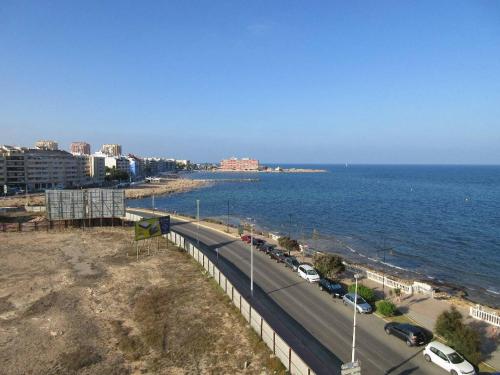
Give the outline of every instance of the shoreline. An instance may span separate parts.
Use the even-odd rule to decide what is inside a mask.
[[[499,311],[500,306],[493,304],[487,300],[476,298],[468,293],[469,288],[465,286],[443,280],[437,280],[431,276],[407,269],[382,262],[363,254],[362,259],[366,257],[366,261],[359,260],[347,253],[340,252],[333,250],[315,250],[321,253],[326,253],[335,254],[341,256],[348,265],[354,267],[385,275],[387,277],[405,284],[412,284],[416,282],[427,284],[437,291],[435,293],[436,298],[440,299],[447,300],[451,303],[462,305],[472,306],[479,304],[495,311]],[[220,226],[223,228],[215,228],[226,232],[226,223],[219,219],[201,219],[202,223],[209,226]],[[277,244],[277,242],[269,237],[270,232],[261,228],[256,234],[266,237],[266,241]],[[194,220],[192,216],[176,212],[172,213],[168,213],[185,220]],[[233,224],[229,224],[230,234],[237,235],[237,227]],[[344,244],[352,253],[360,253],[348,245]],[[299,253],[304,256],[304,251]]]
[[[324,169],[317,169],[297,168],[283,168],[279,170],[272,169],[264,170],[233,170],[219,169],[208,171],[214,173],[279,173],[291,173],[289,174],[298,173],[328,173],[328,171]],[[207,171],[202,171],[205,172]]]
[[[125,199],[141,199],[150,197],[154,195],[157,196],[168,195],[188,192],[197,189],[210,186],[217,182],[216,180],[212,181],[208,180],[200,180],[185,178],[178,178],[172,179],[164,178],[160,178],[160,182],[154,183],[143,183],[121,189],[125,191]],[[34,193],[34,194],[0,197],[0,207],[14,207],[37,206],[45,205],[45,193]],[[101,187],[104,189],[112,189],[112,187]]]

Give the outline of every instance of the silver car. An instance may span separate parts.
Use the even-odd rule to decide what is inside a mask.
[[[372,308],[361,296],[357,295],[354,293],[349,293],[345,295],[344,294],[343,301],[344,305],[353,306],[355,305],[355,300],[356,302],[356,307],[358,312],[361,313],[370,313],[372,312]],[[357,301],[356,301],[356,297],[357,297]]]

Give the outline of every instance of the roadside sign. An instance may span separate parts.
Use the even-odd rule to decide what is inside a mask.
[[[161,230],[161,234],[168,234],[170,231],[170,216],[159,217],[159,222]]]
[[[350,362],[342,365],[341,370],[341,374],[344,375],[361,375],[361,369],[359,361],[353,361],[355,362]]]

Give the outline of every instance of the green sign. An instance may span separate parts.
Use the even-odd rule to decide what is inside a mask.
[[[162,235],[158,216],[154,218],[144,219],[139,221],[135,223],[135,240],[142,240]]]
[[[135,240],[142,240],[166,234],[170,232],[170,216],[165,216],[163,217],[156,217],[142,220],[135,222]]]

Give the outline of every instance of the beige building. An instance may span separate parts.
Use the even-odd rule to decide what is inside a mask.
[[[53,151],[58,150],[58,143],[52,140],[40,140],[35,143],[35,148],[41,150],[49,150]]]
[[[122,149],[121,145],[117,144],[104,144],[101,148],[101,152],[106,155],[112,157],[118,157],[122,155]]]
[[[95,182],[89,165],[92,159],[88,156],[75,156],[65,151],[57,150],[51,150],[31,149],[22,147],[0,146],[0,157],[5,160],[5,177],[7,186],[15,186],[25,188],[29,191],[43,190],[49,188],[66,188],[86,186]],[[99,173],[99,181],[104,173],[104,167],[102,162],[95,162],[103,168]]]
[[[72,142],[70,146],[70,150],[72,154],[85,155],[90,155],[91,151],[91,148],[89,143],[83,142]]]
[[[93,155],[88,156],[88,171],[93,183],[98,185],[102,185],[105,180],[105,158]]]

